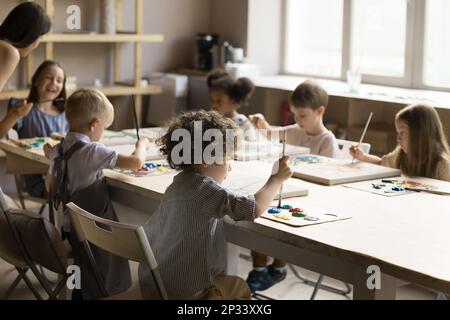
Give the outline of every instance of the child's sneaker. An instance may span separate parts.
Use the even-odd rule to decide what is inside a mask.
[[[281,269],[281,271],[279,268],[275,268],[273,265],[269,265],[268,267],[268,271],[274,283],[275,284],[282,281],[286,278],[287,273],[287,269],[286,267]]]
[[[250,288],[251,292],[253,293],[257,291],[261,291],[265,290],[269,288],[279,281],[274,281],[267,268],[266,268],[262,271],[252,270],[249,274],[247,279],[247,283]]]

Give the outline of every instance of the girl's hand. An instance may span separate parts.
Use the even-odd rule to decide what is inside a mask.
[[[33,103],[27,103],[26,99],[20,106],[13,109],[14,112],[20,117],[24,117],[28,115],[31,110],[33,106]]]
[[[249,119],[254,126],[258,129],[267,129],[267,122],[263,114],[258,113],[258,114],[251,115],[250,114]]]
[[[364,161],[365,157],[366,159],[366,155],[357,145],[353,145],[355,146],[350,147],[349,151],[351,156],[360,161]]]
[[[46,158],[49,159],[50,159],[50,156],[54,148],[55,147],[48,143],[46,143],[43,147],[44,153]]]

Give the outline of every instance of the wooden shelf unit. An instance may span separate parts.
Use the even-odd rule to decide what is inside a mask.
[[[122,21],[122,8],[123,0],[115,0],[116,28],[116,34],[82,33],[67,33],[60,34],[51,32],[44,36],[42,43],[44,45],[45,57],[46,60],[54,60],[54,43],[110,43],[114,44],[114,81],[115,85],[98,88],[109,97],[115,97],[112,103],[116,106],[120,104],[119,97],[133,94],[137,95],[135,100],[139,121],[142,122],[142,95],[149,95],[158,94],[162,92],[161,88],[154,86],[141,87],[142,71],[142,43],[159,43],[164,41],[164,36],[159,34],[143,34],[143,0],[135,0],[135,32],[122,32],[123,28]],[[121,77],[121,57],[122,45],[125,43],[134,43],[134,77],[133,82],[130,86],[122,85],[123,81]],[[6,100],[13,96],[19,98],[26,98],[28,95],[28,89],[20,89],[7,91],[0,93],[0,100]],[[33,53],[27,57],[26,66],[28,83],[31,84],[31,78],[37,66]],[[51,20],[53,20],[55,11],[54,0],[45,0],[45,9]],[[74,91],[68,90],[68,94]]]
[[[161,87],[152,85],[144,87],[140,87],[120,85],[113,85],[115,86],[96,87],[107,96],[112,97],[116,97],[125,96],[133,94],[138,95],[147,95],[160,94],[162,91]],[[13,97],[20,99],[26,99],[29,94],[29,88],[27,89],[7,90],[0,93],[0,100],[7,100]],[[77,89],[66,89],[68,96]]]
[[[44,36],[42,42],[45,43],[122,43],[137,42],[163,42],[164,38],[162,35],[156,34],[102,34],[96,33],[84,34],[69,33],[65,34],[49,34]]]

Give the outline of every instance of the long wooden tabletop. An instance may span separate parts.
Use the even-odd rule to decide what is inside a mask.
[[[284,201],[295,206],[315,206],[351,215],[352,219],[301,228],[292,227],[261,218],[252,223],[227,221],[227,225],[248,235],[255,234],[263,235],[295,248],[305,249],[325,255],[355,266],[366,266],[374,264],[380,267],[383,273],[445,292],[450,293],[450,197],[424,193],[413,193],[396,197],[386,197],[341,186],[326,187],[298,180],[302,187],[309,189],[309,196]],[[165,175],[140,178],[131,177],[108,169],[105,173],[110,185],[156,200],[160,199],[173,178],[174,173]],[[8,154],[12,154],[43,164],[47,163],[42,153],[22,149],[12,142],[0,141],[0,147]],[[267,176],[270,171],[266,162],[235,162],[235,172],[252,171],[263,176]],[[235,238],[235,243],[245,245],[245,241],[239,241]],[[448,188],[448,183],[434,181]],[[293,251],[283,258],[297,254]]]

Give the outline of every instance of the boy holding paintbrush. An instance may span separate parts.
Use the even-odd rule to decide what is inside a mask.
[[[328,104],[329,98],[327,92],[318,85],[310,81],[306,81],[298,86],[291,96],[291,111],[294,115],[296,124],[281,128],[274,129],[265,119],[263,115],[257,114],[249,117],[253,124],[259,129],[264,129],[268,131],[268,136],[284,136],[283,142],[288,144],[307,147],[310,148],[312,154],[328,157],[333,157],[337,156],[339,149],[336,139],[333,133],[326,128],[323,122],[323,118]],[[266,290],[286,277],[287,271],[287,263],[276,258],[271,265],[267,266],[267,256],[256,252],[252,252],[253,262],[253,270],[248,274],[247,283],[253,292]],[[282,189],[280,192],[279,206],[281,206]],[[282,135],[272,134],[275,131],[282,132]]]
[[[119,221],[108,194],[107,186],[102,170],[117,168],[136,170],[142,167],[145,161],[145,155],[149,143],[147,139],[141,139],[137,141],[135,151],[130,155],[123,155],[109,149],[99,142],[105,129],[112,124],[114,117],[114,111],[113,107],[104,94],[97,90],[81,89],[72,94],[67,101],[66,110],[66,115],[70,130],[62,142],[51,149],[47,147],[45,152],[49,154],[50,162],[50,168],[46,183],[48,191],[52,193],[55,203],[61,203],[65,205],[71,201],[83,209],[105,219]],[[128,261],[108,253],[92,245],[92,250],[100,270],[108,296],[127,290],[131,283]],[[76,265],[80,266],[83,277],[81,281],[82,286],[81,299],[95,299],[102,298],[104,294],[98,288],[93,274],[89,266],[89,260],[75,234],[71,230],[71,225],[68,214],[64,214],[63,230],[72,247],[72,252]],[[80,291],[75,297],[80,299]]]

